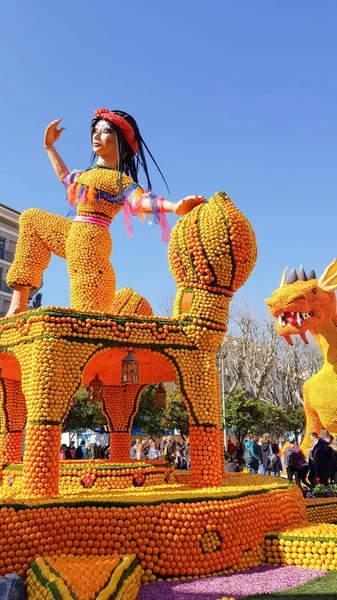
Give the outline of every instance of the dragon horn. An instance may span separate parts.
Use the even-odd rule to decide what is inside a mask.
[[[287,271],[288,267],[286,267],[282,276],[280,286],[278,287],[281,287],[285,285],[286,283],[286,279]]]
[[[315,270],[313,269],[311,269],[308,274],[308,279],[314,279],[318,278],[316,276]]]
[[[308,279],[308,278],[302,265],[301,265],[299,269],[298,278],[299,280],[303,281],[307,281]]]
[[[291,269],[293,270],[291,271],[287,282],[289,284],[295,283],[294,282],[298,281],[298,277],[297,273],[295,269]]]

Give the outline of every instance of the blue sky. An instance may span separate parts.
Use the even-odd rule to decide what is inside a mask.
[[[307,269],[314,267],[318,275],[337,253],[336,219],[337,173],[337,3],[333,0],[299,0],[269,1],[187,0],[164,3],[153,0],[97,3],[81,0],[50,2],[14,0],[1,5],[0,61],[1,65],[0,110],[2,117],[1,202],[20,210],[35,206],[65,216],[68,210],[63,189],[54,174],[43,149],[43,133],[50,120],[62,117],[65,130],[56,147],[70,169],[87,168],[91,152],[89,127],[93,112],[98,107],[124,109],[136,117],[145,140],[162,168],[170,187],[169,197],[155,168],[151,168],[154,191],[173,200],[195,193],[210,197],[216,190],[225,190],[250,220],[256,232],[259,250],[258,263],[249,281],[236,295],[259,305],[277,287],[284,267],[304,265]],[[134,240],[128,239],[121,213],[112,224],[113,249],[112,262],[116,272],[118,288],[129,285],[145,296],[158,314],[163,297],[175,293],[175,283],[168,270],[167,246],[161,242],[159,228],[133,220]],[[69,286],[65,262],[54,257],[44,277],[43,304],[69,306]]]

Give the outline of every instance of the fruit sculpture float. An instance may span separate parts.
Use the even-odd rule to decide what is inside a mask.
[[[197,577],[230,569],[256,567],[264,560],[263,544],[266,535],[305,519],[305,504],[298,488],[289,489],[285,483],[257,475],[228,474],[223,486],[223,437],[221,423],[219,376],[216,367],[216,351],[226,330],[229,304],[234,293],[246,282],[256,261],[256,239],[250,224],[225,193],[216,193],[207,203],[199,197],[180,200],[173,212],[183,216],[172,231],[169,246],[169,265],[178,287],[172,319],[155,317],[148,302],[129,288],[115,292],[112,268],[108,263],[111,246],[107,226],[121,207],[115,187],[107,189],[117,174],[109,175],[102,164],[95,170],[67,176],[68,198],[80,202],[75,222],[28,210],[22,217],[23,226],[17,255],[7,280],[14,287],[12,315],[0,320],[0,398],[2,502],[0,509],[0,575],[14,572],[27,577],[28,598],[60,598],[135,600],[140,579],[144,584],[160,577]],[[176,380],[189,415],[191,475],[172,477],[172,466],[162,461],[142,463],[129,460],[130,430],[141,390],[146,384]],[[66,461],[60,466],[59,453],[62,426],[78,389],[97,377],[104,383],[99,399],[110,429],[111,461]],[[37,287],[52,250],[67,257],[71,282],[72,308],[45,307],[27,312],[28,287]],[[131,194],[124,197],[125,218],[150,209],[165,226],[164,213],[173,204],[138,190],[122,178]],[[139,377],[126,385],[121,378],[121,361],[130,350],[138,361]],[[52,139],[47,139],[46,146],[59,179],[64,180],[64,163],[51,145],[61,134],[52,123]],[[95,119],[92,133],[97,154],[103,149],[104,135],[115,143],[111,130]],[[108,114],[123,127],[129,146],[135,154],[140,146],[121,115]],[[24,462],[19,462],[23,427],[26,427]],[[116,156],[123,158],[128,147],[123,143]],[[101,295],[100,285],[108,280],[108,285]],[[97,190],[98,176],[104,185]]]
[[[22,488],[26,497],[52,497],[59,493],[59,449],[62,424],[69,410],[74,394],[82,385],[86,385],[98,374],[104,384],[103,409],[108,418],[112,439],[112,447],[119,450],[115,459],[128,461],[130,432],[140,390],[145,384],[176,379],[189,413],[192,482],[196,485],[219,485],[223,479],[221,418],[218,374],[216,369],[215,352],[226,330],[229,303],[234,293],[249,277],[256,261],[256,245],[254,233],[249,223],[225,193],[218,193],[208,202],[198,206],[177,223],[172,233],[169,248],[170,269],[178,284],[173,320],[153,317],[149,304],[130,289],[123,290],[115,295],[113,313],[95,314],[50,307],[16,315],[1,321],[0,330],[2,377],[2,451],[8,465],[16,460],[19,451],[15,443],[17,432],[23,429],[27,410],[26,442]],[[139,363],[140,380],[124,394],[120,382],[120,364],[125,352],[132,348]],[[13,428],[14,415],[21,415],[20,425]],[[22,383],[13,387],[12,381]]]
[[[291,272],[288,281],[286,281],[286,270],[282,278],[280,287],[273,293],[272,298],[266,300],[270,313],[277,319],[276,328],[277,332],[285,338],[288,343],[292,344],[291,335],[300,335],[304,342],[307,343],[306,333],[310,331],[323,354],[324,363],[320,371],[304,383],[303,391],[304,408],[306,417],[306,434],[302,446],[307,450],[310,446],[309,433],[314,430],[319,435],[323,427],[333,435],[337,435],[337,376],[336,372],[337,358],[337,319],[335,290],[337,289],[337,260],[335,259],[318,279],[312,270],[307,276],[302,266],[297,276],[295,269]]]

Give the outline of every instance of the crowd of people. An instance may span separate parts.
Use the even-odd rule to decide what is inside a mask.
[[[177,441],[174,437],[169,435],[162,437],[161,441],[158,444],[153,438],[146,439],[142,441],[134,440],[131,446],[130,453],[130,459],[137,460],[151,460],[162,459],[174,464],[177,469],[190,469],[190,450],[189,441],[185,440],[181,443]]]
[[[173,436],[164,437],[158,442],[151,438],[140,441],[139,439],[134,440],[131,445],[130,452],[130,459],[135,460],[151,460],[162,459],[174,464],[177,469],[190,469],[190,452],[189,441],[178,442]],[[72,440],[69,445],[62,444],[60,450],[60,460],[101,459],[110,459],[110,447],[101,445],[96,443],[87,443],[83,439],[77,447]]]
[[[266,433],[259,438],[254,432],[248,436],[243,445],[239,444],[235,445],[230,439],[227,445],[226,460],[226,471],[239,471],[246,467],[252,475],[259,473],[265,475],[279,476],[284,472],[287,476],[289,481],[294,481],[302,489],[302,485],[311,491],[317,484],[326,485],[330,483],[337,483],[337,438],[333,438],[329,433],[324,439],[314,432],[310,433],[311,447],[306,457],[292,434],[286,442],[283,437],[277,441],[273,440],[270,434]]]
[[[337,439],[328,434],[323,439],[314,432],[310,433],[311,447],[306,457],[302,451],[294,435],[289,435],[288,439],[279,438],[276,442],[268,432],[260,437],[253,433],[247,436],[243,444],[234,444],[229,437],[225,454],[226,472],[240,472],[246,467],[251,474],[260,474],[278,477],[282,474],[286,475],[289,481],[294,481],[300,488],[305,487],[310,491],[318,484],[337,483]],[[130,454],[130,460],[166,460],[174,465],[178,469],[190,469],[190,448],[188,439],[178,443],[174,436],[165,436],[158,442],[154,439],[150,438],[143,440],[136,439],[131,443]],[[69,445],[62,444],[60,451],[60,460],[99,459],[110,459],[110,447],[82,440],[76,448],[72,440]]]
[[[97,459],[110,459],[110,446],[102,446],[96,442],[92,443],[88,443],[84,440],[81,440],[80,444],[76,448],[74,441],[70,442],[69,446],[62,444],[60,450],[60,460],[64,460]]]

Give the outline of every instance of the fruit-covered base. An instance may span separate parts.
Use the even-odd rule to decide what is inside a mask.
[[[158,578],[202,576],[231,569],[248,568],[262,561],[261,550],[266,535],[306,519],[305,503],[297,486],[288,488],[282,480],[256,475],[231,474],[225,479],[226,484],[218,487],[195,489],[187,483],[176,482],[140,488],[136,487],[99,494],[92,489],[77,497],[69,496],[49,500],[19,501],[9,497],[0,510],[0,575],[13,572],[24,576],[32,561],[39,557],[71,555],[78,556],[110,556],[114,554],[135,554],[143,570],[142,582],[146,583]]]

